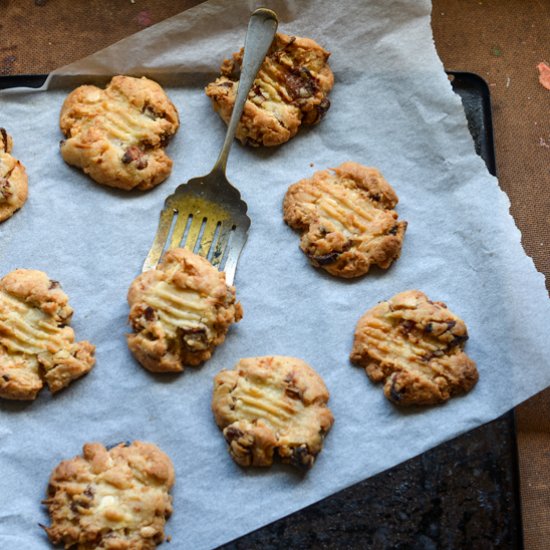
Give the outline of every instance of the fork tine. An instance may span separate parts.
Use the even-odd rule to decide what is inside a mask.
[[[224,270],[226,274],[226,284],[232,286],[234,279],[238,260],[247,238],[246,232],[239,231],[235,230],[232,236],[231,243],[223,271]]]
[[[142,271],[147,271],[157,266],[164,249],[170,230],[175,212],[174,212],[173,208],[168,206],[161,211],[158,228],[155,237],[153,244],[143,265]]]
[[[204,257],[208,257],[211,248],[214,243],[214,239],[218,225],[218,221],[211,218],[206,220],[206,221],[202,235],[200,239],[200,246],[197,254]]]
[[[210,260],[211,264],[215,267],[220,268],[223,260],[227,245],[228,245],[233,227],[233,223],[230,221],[222,221],[220,228],[213,252]]]
[[[187,227],[190,214],[186,212],[183,212],[180,210],[177,216],[176,222],[172,234],[169,247],[171,249],[179,247],[182,239],[184,235],[186,227]]]
[[[186,236],[185,243],[181,245],[192,252],[195,250],[197,242],[203,223],[204,219],[204,215],[194,215],[193,217]],[[178,246],[180,246],[178,242]]]

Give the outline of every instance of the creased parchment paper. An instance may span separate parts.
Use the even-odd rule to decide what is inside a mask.
[[[154,442],[172,457],[177,471],[173,515],[167,526],[174,548],[209,548],[237,537],[411,457],[494,418],[550,384],[549,302],[542,278],[520,246],[520,234],[508,212],[509,201],[475,153],[459,98],[453,93],[433,45],[428,1],[265,2],[279,13],[281,31],[315,38],[330,51],[336,81],[327,118],[279,149],[248,149],[236,143],[229,159],[228,174],[249,205],[252,228],[237,271],[236,287],[245,315],[208,363],[177,376],[152,376],[132,359],[125,344],[128,285],[138,273],[154,236],[162,203],[178,184],[210,170],[226,131],[202,90],[215,75],[220,63],[243,43],[248,17],[255,2],[209,2],[146,30],[84,60],[55,72],[48,91],[13,90],[0,95],[0,121],[14,137],[14,154],[24,162],[29,173],[30,197],[23,209],[0,227],[2,275],[17,267],[41,269],[63,284],[75,310],[73,325],[79,339],[88,339],[97,346],[97,365],[89,375],[53,398],[45,389],[35,403],[23,404],[4,401],[0,404],[0,547],[5,550],[47,548],[48,542],[37,523],[49,523],[41,503],[50,472],[60,460],[79,454],[83,443],[96,440],[107,444],[136,439]],[[165,85],[181,116],[181,129],[167,150],[175,161],[172,177],[150,193],[124,193],[103,188],[63,162],[58,151],[58,114],[65,95],[63,74],[77,75],[77,82],[90,82],[88,75],[108,76],[119,73],[153,76]],[[268,354],[292,355],[306,360],[323,376],[331,392],[330,404],[336,421],[314,468],[303,477],[280,465],[268,470],[242,470],[233,463],[210,411],[213,376],[222,368],[231,368],[239,358]],[[348,362],[356,320],[369,308],[399,291],[419,287],[433,299],[445,301],[467,323],[471,336],[465,350],[478,364],[481,380],[471,393],[441,406],[403,412],[389,403],[361,370]],[[298,247],[299,236],[282,222],[281,203],[288,185],[316,171],[348,160],[378,167],[400,195],[399,217],[409,222],[401,258],[386,272],[376,270],[360,280],[341,281],[311,267]]]

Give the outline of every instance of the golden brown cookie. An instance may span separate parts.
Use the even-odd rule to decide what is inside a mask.
[[[62,462],[55,468],[50,477],[47,497],[44,502],[48,509],[51,520],[51,527],[42,526],[53,544],[63,544],[65,549],[74,548],[81,550],[103,549],[120,550],[151,550],[163,542],[165,521],[172,514],[172,499],[169,492],[174,483],[174,469],[170,458],[153,444],[136,441],[132,443],[122,443],[109,450],[99,443],[84,444],[83,455]]]
[[[296,134],[301,124],[314,124],[320,121],[330,106],[327,96],[333,86],[334,76],[327,62],[330,53],[325,50],[313,40],[277,33],[252,87],[235,135],[243,144],[273,146],[286,142]],[[225,60],[221,67],[222,76],[207,86],[205,90],[215,109],[226,123],[228,123],[234,106],[243,56],[243,48],[230,59]]]
[[[11,137],[4,128],[0,128],[0,222],[5,220],[12,216],[14,212],[21,208],[27,199],[28,191],[28,182],[26,172],[24,166],[10,154],[13,144]]]
[[[324,437],[333,424],[333,416],[327,405],[329,393],[321,377],[304,361],[291,357],[275,356],[240,359],[233,370],[223,370],[215,377],[212,407],[216,421],[229,445],[229,453],[240,466],[271,466],[275,454],[279,456],[283,462],[310,469],[322,448]]]
[[[426,295],[417,290],[410,290],[398,294],[389,300],[381,302],[364,314],[357,324],[351,358],[352,362],[365,368],[368,376],[374,382],[385,381],[384,392],[389,400],[398,405],[425,405],[441,403],[455,395],[467,392],[475,385],[478,379],[476,364],[463,351],[465,342],[468,338],[467,328],[462,320],[451,312],[444,303],[430,301]]]
[[[144,77],[115,76],[104,90],[92,85],[81,86],[71,92],[64,102],[60,116],[60,127],[66,138],[61,143],[61,155],[68,164],[79,167],[94,180],[101,184],[126,190],[136,189],[147,190],[159,184],[169,176],[173,161],[165,154],[164,147],[179,127],[178,113],[160,85]]]
[[[128,345],[135,358],[147,369],[154,372],[182,372],[185,366],[197,366],[210,358],[215,347],[222,343],[231,324],[239,321],[242,317],[242,309],[235,296],[235,288],[226,286],[225,273],[216,270],[206,259],[182,248],[167,251],[159,267],[141,274],[131,284],[128,294],[130,309],[129,320],[134,333],[127,336]]]
[[[90,371],[95,362],[94,355],[95,347],[87,341],[75,342],[74,330],[69,325],[73,312],[68,303],[68,298],[57,281],[50,280],[44,272],[36,270],[17,269],[0,280],[0,397],[10,399],[33,400],[46,382],[51,392],[57,392],[73,381]]]
[[[399,257],[407,223],[398,219],[398,215],[393,209],[398,201],[396,193],[376,168],[369,168],[354,162],[345,162],[336,168],[315,172],[311,178],[304,179],[290,186],[285,196],[283,204],[284,221],[290,226],[302,231],[300,247],[314,266],[323,268],[333,275],[346,278],[356,277],[366,274],[373,264],[386,269]]]

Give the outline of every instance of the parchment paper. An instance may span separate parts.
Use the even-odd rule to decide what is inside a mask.
[[[150,193],[125,193],[103,188],[63,162],[58,149],[58,114],[67,90],[54,89],[64,83],[55,75],[49,91],[18,90],[0,94],[1,124],[14,136],[14,153],[27,166],[31,196],[22,210],[0,227],[1,275],[17,267],[41,269],[63,284],[75,310],[73,325],[79,339],[88,339],[97,346],[97,365],[90,374],[53,398],[45,389],[34,403],[0,403],[0,547],[6,550],[47,548],[49,543],[37,524],[49,522],[41,503],[51,470],[63,459],[79,454],[83,443],[96,440],[107,444],[136,439],[154,442],[172,457],[177,471],[173,515],[166,527],[174,548],[209,548],[234,538],[377,473],[494,418],[550,384],[548,323],[550,309],[543,279],[521,248],[520,234],[508,212],[509,201],[475,153],[460,101],[453,93],[433,45],[428,1],[265,2],[280,14],[280,31],[313,37],[329,50],[336,81],[327,118],[279,149],[248,149],[236,143],[229,159],[228,175],[249,204],[252,228],[237,271],[236,286],[245,316],[206,365],[175,376],[152,376],[132,360],[125,343],[128,286],[139,271],[155,233],[161,204],[179,183],[210,170],[226,130],[201,89],[216,75],[219,64],[242,44],[252,2],[228,3],[218,0],[201,5],[56,73],[78,75],[145,74],[178,86],[167,88],[181,115],[182,128],[167,150],[175,161],[172,177]],[[331,392],[330,405],[337,420],[313,469],[302,477],[284,465],[264,470],[242,470],[233,463],[210,411],[212,377],[222,368],[231,368],[239,358],[268,354],[292,355],[306,360],[323,376]],[[409,288],[420,288],[433,299],[442,300],[467,322],[471,336],[466,349],[478,365],[481,380],[471,393],[442,406],[403,411],[391,405],[363,371],[348,364],[356,320],[375,303]],[[380,168],[400,197],[398,212],[409,224],[401,258],[386,272],[376,270],[360,280],[341,281],[311,267],[298,247],[299,236],[282,222],[281,204],[287,186],[319,169],[335,166],[349,159]]]

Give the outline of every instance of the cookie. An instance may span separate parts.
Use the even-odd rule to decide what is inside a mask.
[[[354,162],[345,162],[336,168],[315,172],[311,178],[304,179],[290,186],[285,196],[283,204],[284,221],[290,226],[302,232],[300,247],[314,266],[322,268],[334,276],[349,278],[361,276],[367,273],[373,264],[386,269],[399,257],[406,228],[408,222],[398,220],[398,215],[393,209],[398,201],[397,194],[376,168],[369,168]]]
[[[58,391],[90,371],[95,362],[95,347],[87,341],[75,342],[74,330],[69,326],[73,311],[68,302],[68,298],[57,281],[50,280],[46,273],[36,270],[19,269],[9,273],[0,280],[0,396],[7,399],[34,400],[45,383],[53,393]]]
[[[444,402],[453,396],[470,391],[479,379],[476,364],[463,351],[468,335],[466,326],[462,320],[450,311],[444,303],[430,301],[426,295],[417,290],[409,290],[396,295],[388,301],[381,302],[364,314],[357,324],[351,358],[352,362],[365,368],[368,376],[374,382],[384,381],[384,394],[392,402],[399,405],[428,405]]]
[[[294,136],[302,124],[314,124],[320,121],[331,105],[327,97],[333,86],[334,76],[327,62],[330,54],[312,39],[285,35],[278,32],[260,69],[247,99],[242,116],[237,128],[236,137],[244,144],[255,146],[275,146],[286,142]],[[205,90],[216,112],[228,123],[234,106],[243,56],[244,48],[228,59],[221,65],[221,76],[207,86]]]
[[[147,369],[154,372],[182,372],[185,366],[197,366],[210,358],[216,346],[222,343],[231,324],[239,321],[243,317],[240,303],[236,302],[235,288],[226,286],[225,273],[216,270],[206,259],[183,248],[168,250],[157,268],[141,274],[131,284],[128,294],[130,309],[129,320],[134,333],[127,336],[128,346],[135,358]]]
[[[99,443],[84,444],[82,455],[62,462],[55,468],[50,477],[47,496],[43,503],[47,506],[51,521],[51,527],[42,526],[53,544],[63,544],[65,549],[74,548],[81,550],[103,549],[122,550],[151,550],[163,542],[166,519],[172,514],[172,497],[168,494],[174,483],[174,469],[170,458],[153,444],[136,441],[132,443],[122,443],[109,450]]]
[[[270,466],[277,455],[282,461],[306,469],[311,467],[322,448],[324,437],[333,424],[333,416],[327,405],[329,393],[321,377],[304,361],[291,357],[274,356],[241,359],[232,370],[223,370],[215,377],[212,407],[216,422],[229,445],[229,453],[239,466]]]
[[[164,147],[180,126],[177,111],[159,84],[144,77],[114,76],[105,89],[89,85],[79,86],[65,99],[60,116],[60,127],[66,139],[61,142],[60,148],[63,159],[69,164],[80,168],[97,183],[126,190],[136,189],[148,190],[162,182],[170,175],[173,161],[165,154]]]
[[[27,175],[24,166],[10,154],[13,144],[11,137],[4,128],[0,128],[0,222],[9,218],[26,202],[28,193],[28,184]]]

